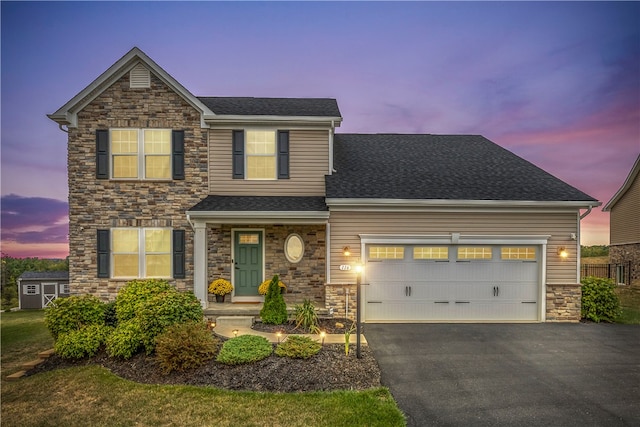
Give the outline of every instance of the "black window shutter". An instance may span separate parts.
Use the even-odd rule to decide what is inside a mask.
[[[278,131],[278,148],[277,157],[278,175],[278,179],[289,179],[289,131]]]
[[[175,180],[185,180],[184,159],[184,131],[180,130],[173,130],[172,133],[172,178]]]
[[[108,278],[110,274],[110,230],[99,229],[97,232],[97,278]]]
[[[109,130],[96,130],[96,179],[109,179]]]
[[[244,130],[233,130],[232,151],[233,175],[233,179],[244,179]]]
[[[174,278],[179,279],[184,279],[186,275],[185,272],[185,230],[173,230],[173,272]]]

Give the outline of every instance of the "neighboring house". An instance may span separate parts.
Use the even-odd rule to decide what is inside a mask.
[[[24,272],[18,277],[17,282],[19,297],[19,309],[39,309],[47,307],[54,299],[61,297],[67,297],[70,295],[69,282],[69,273],[66,271],[47,271],[43,272]]]
[[[616,264],[623,264],[630,263],[631,267],[631,284],[640,284],[640,166],[640,154],[634,164],[624,183],[611,199],[604,207],[603,211],[610,212],[610,247],[609,252],[610,262]]]
[[[335,134],[343,119],[335,99],[196,97],[136,47],[49,117],[68,133],[71,289],[73,294],[88,293],[112,300],[125,281],[141,277],[167,278],[179,289],[192,291],[207,306],[207,283],[221,276],[233,281],[232,302],[262,301],[256,287],[276,273],[287,284],[286,302],[295,304],[306,298],[333,310],[337,316],[355,312],[355,264],[363,262],[362,318],[369,322],[426,321],[578,321],[580,316],[579,257],[579,212],[601,203],[479,135]]]

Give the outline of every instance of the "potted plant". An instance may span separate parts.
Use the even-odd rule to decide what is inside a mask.
[[[258,289],[259,294],[262,295],[266,295],[270,283],[272,279],[267,279],[261,283]],[[283,282],[278,279],[278,285],[282,294],[286,292],[286,286]]]
[[[233,286],[227,279],[220,278],[211,282],[208,288],[208,291],[216,296],[216,302],[224,302],[225,295],[229,293],[233,290]]]

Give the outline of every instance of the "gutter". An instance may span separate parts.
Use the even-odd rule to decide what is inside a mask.
[[[581,220],[590,214],[592,210],[593,206],[591,205],[590,205],[585,213],[580,215],[579,219]]]

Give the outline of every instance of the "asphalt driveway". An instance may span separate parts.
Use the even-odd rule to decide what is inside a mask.
[[[542,425],[547,426],[640,426],[640,326],[584,323],[575,324],[366,324],[365,335],[382,371],[382,383],[389,388],[406,416],[408,426],[454,425],[469,426],[507,425],[512,426]]]

